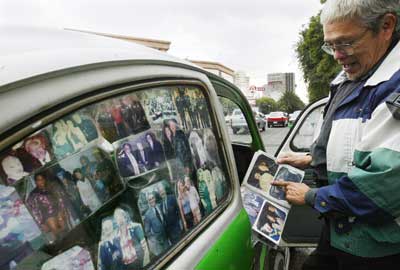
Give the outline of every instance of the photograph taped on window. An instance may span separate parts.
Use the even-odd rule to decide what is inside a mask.
[[[98,270],[119,269],[140,269],[147,265],[150,261],[150,255],[147,242],[144,236],[143,228],[140,222],[136,222],[134,212],[131,207],[121,202],[115,209],[111,215],[102,219],[101,226],[101,239],[98,245]]]
[[[84,249],[79,246],[76,246],[68,250],[55,257],[43,264],[41,270],[61,270],[65,269],[88,270],[95,270],[94,265],[92,261],[90,253]]]
[[[143,108],[137,96],[133,94],[120,96],[106,100],[97,104],[90,108],[91,113],[97,124],[102,136],[111,143],[124,138],[132,134],[136,134],[142,131],[150,128],[150,127]]]
[[[49,133],[48,129],[44,129],[28,137],[21,142],[17,144],[0,156],[0,176],[5,184],[9,185],[13,185],[17,183],[17,181],[45,165],[55,160],[52,147],[49,138]]]
[[[25,206],[22,200],[17,193],[14,187],[0,185],[0,251],[0,269],[11,269],[26,257],[30,255],[44,244],[45,240],[39,228]]]
[[[165,158],[163,148],[156,134],[160,134],[162,132],[149,130],[139,134],[131,136],[123,140],[121,140],[116,143],[116,157],[120,174],[123,177],[129,177],[136,176],[161,167],[165,166]]]
[[[148,240],[150,251],[153,255],[158,256],[165,252],[170,246],[175,244],[181,239],[184,232],[181,219],[180,212],[177,201],[170,184],[165,180],[161,180],[141,190],[140,191],[138,197],[138,205],[144,225],[145,234]]]

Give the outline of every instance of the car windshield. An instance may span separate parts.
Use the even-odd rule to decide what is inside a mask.
[[[269,117],[284,117],[284,113],[282,112],[271,112],[269,115]]]

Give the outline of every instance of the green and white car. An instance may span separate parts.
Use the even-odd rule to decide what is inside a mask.
[[[161,52],[124,41],[65,30],[9,27],[0,29],[3,38],[0,47],[0,269],[202,269],[251,269],[256,266],[287,267],[289,247],[314,245],[318,235],[319,223],[306,209],[293,210],[292,226],[290,217],[284,237],[286,248],[271,251],[264,249],[256,256],[250,223],[241,201],[240,185],[254,152],[264,148],[251,108],[238,88],[225,80],[194,65]],[[222,113],[220,98],[233,102],[244,116],[250,134],[242,141],[231,140]],[[284,149],[305,152],[308,145],[297,145],[288,141]],[[299,132],[304,140],[313,135]],[[296,141],[296,129],[292,129],[292,140]],[[310,214],[316,223],[312,225]]]

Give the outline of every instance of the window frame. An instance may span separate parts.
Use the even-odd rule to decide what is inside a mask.
[[[191,86],[198,87],[200,91],[204,94],[207,104],[214,135],[219,145],[218,147],[220,156],[223,160],[221,166],[226,174],[226,180],[230,188],[223,203],[219,204],[216,208],[195,227],[189,232],[174,246],[157,259],[149,264],[146,268],[153,269],[159,269],[165,266],[172,261],[174,257],[183,251],[188,245],[191,242],[222,214],[227,207],[234,202],[235,194],[238,190],[235,170],[230,159],[230,153],[226,146],[230,146],[224,138],[221,124],[219,120],[217,107],[220,101],[215,102],[214,97],[206,84],[200,80],[194,79],[181,79],[177,80],[173,79],[157,80],[146,82],[131,82],[121,85],[113,85],[91,91],[82,95],[69,99],[62,103],[51,107],[31,117],[19,124],[0,134],[0,155],[11,147],[25,138],[40,130],[73,112],[83,108],[111,98],[126,94],[133,94],[138,91],[147,90],[158,87]],[[125,184],[123,190],[126,189]]]

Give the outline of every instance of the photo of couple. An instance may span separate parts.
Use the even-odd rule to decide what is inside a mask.
[[[135,221],[133,211],[129,206],[121,204],[114,209],[113,214],[103,219],[101,225],[101,239],[98,245],[98,270],[105,270],[116,269],[120,270],[129,269],[143,269],[150,261],[150,255],[148,246],[145,237],[142,225]]]
[[[180,213],[180,209],[172,188],[167,180],[162,180],[143,189],[139,192],[138,203],[140,212],[144,225],[144,229],[149,245],[150,252],[154,255],[158,256],[165,252],[170,246],[178,242],[181,238],[184,232]]]

